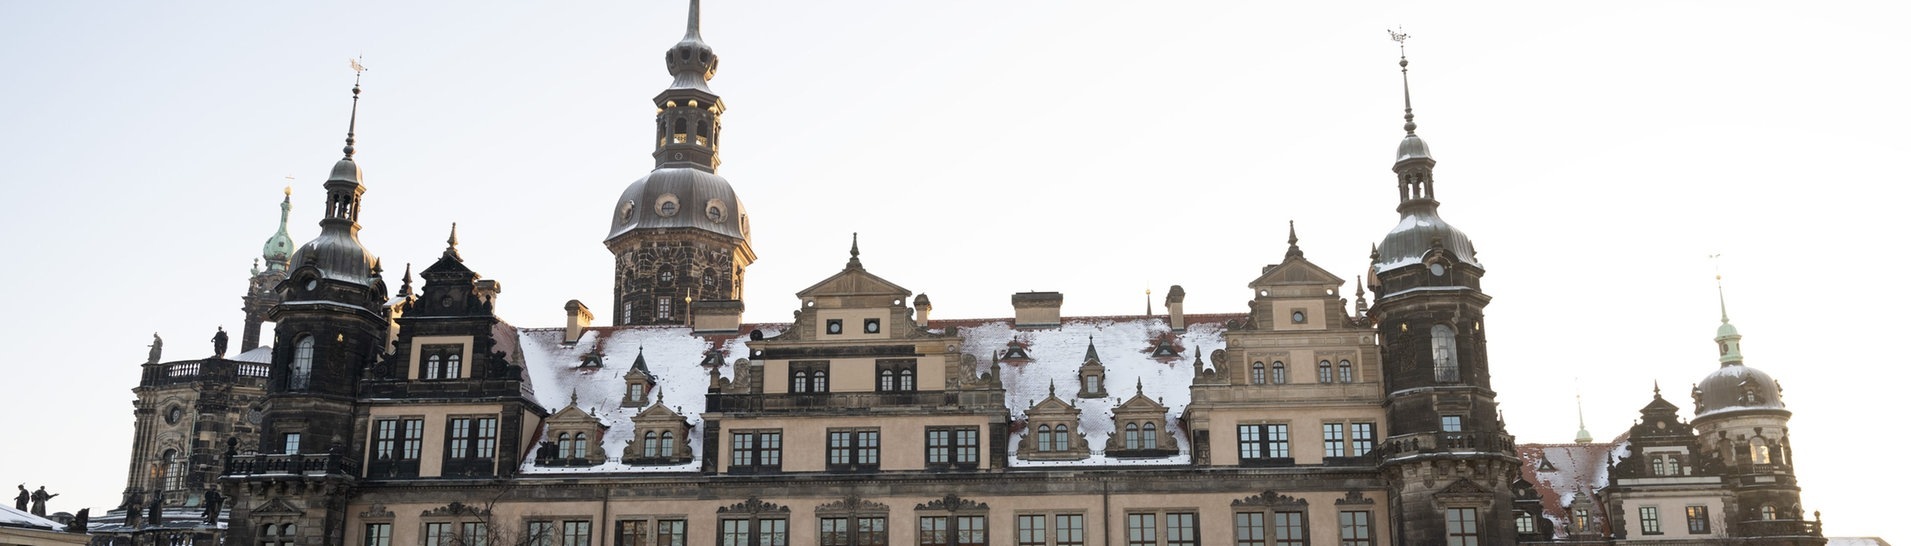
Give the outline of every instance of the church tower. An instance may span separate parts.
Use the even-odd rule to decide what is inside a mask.
[[[1385,371],[1384,400],[1389,438],[1381,449],[1380,464],[1393,491],[1395,537],[1401,544],[1509,544],[1515,541],[1510,491],[1521,465],[1513,451],[1513,441],[1496,417],[1495,393],[1491,389],[1485,342],[1483,310],[1491,299],[1479,287],[1484,271],[1467,236],[1438,216],[1433,177],[1434,161],[1425,142],[1417,135],[1409,92],[1406,99],[1405,136],[1397,148],[1395,165],[1401,220],[1374,249],[1368,283],[1376,298],[1369,314],[1380,335],[1381,360]],[[1407,61],[1403,50],[1400,62],[1405,90]]]
[[[323,537],[326,544],[344,544],[343,500],[356,488],[356,470],[344,447],[353,441],[354,402],[359,379],[385,350],[389,322],[385,310],[387,292],[378,260],[358,239],[363,177],[354,159],[356,105],[361,88],[354,84],[352,120],[342,158],[335,164],[325,184],[326,207],[320,234],[290,255],[290,270],[275,291],[282,300],[266,318],[276,322],[274,350],[262,413],[263,428],[255,455],[239,456],[235,441],[229,441],[225,476],[233,503],[228,541],[248,545],[257,534],[285,534],[294,528],[300,537]]]
[[[605,243],[615,259],[614,323],[618,325],[645,324],[689,325],[691,303],[741,300],[744,269],[756,259],[750,243],[748,217],[729,182],[717,174],[723,102],[707,85],[717,69],[718,58],[700,36],[700,4],[691,0],[686,36],[665,53],[665,61],[674,81],[653,100],[657,107],[654,170],[628,186],[614,207],[611,229]]]
[[[261,328],[271,309],[281,301],[276,290],[277,286],[285,280],[289,267],[293,242],[288,232],[291,187],[287,186],[284,191],[285,197],[281,204],[281,218],[277,232],[264,243],[262,255],[263,271],[256,262],[252,271],[248,291],[243,301],[242,311],[246,314],[241,341],[240,352],[250,351],[260,346]]]

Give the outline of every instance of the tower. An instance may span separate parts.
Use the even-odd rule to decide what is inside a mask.
[[[261,270],[256,262],[252,271],[248,291],[243,300],[242,310],[245,314],[240,351],[249,351],[260,346],[261,325],[265,322],[271,309],[281,301],[276,290],[279,283],[284,281],[289,268],[293,242],[288,232],[291,187],[287,186],[284,191],[285,197],[281,204],[281,218],[277,232],[265,242],[261,258],[266,269]]]
[[[741,299],[744,269],[756,259],[750,243],[748,217],[729,182],[716,173],[724,103],[708,86],[719,60],[700,35],[700,7],[697,0],[691,0],[686,36],[665,53],[666,66],[674,78],[671,85],[653,99],[657,107],[654,170],[626,187],[614,208],[610,232],[604,243],[615,258],[614,324],[691,324],[690,303],[704,301]]]
[[[357,240],[363,179],[354,157],[356,107],[361,88],[355,82],[351,122],[343,153],[325,182],[326,208],[319,235],[291,254],[289,272],[275,290],[282,301],[266,317],[276,323],[274,349],[262,412],[263,430],[254,456],[238,456],[235,437],[229,443],[224,477],[234,499],[228,541],[251,544],[257,535],[294,533],[302,537],[324,537],[323,544],[344,544],[344,502],[356,487],[356,469],[344,449],[353,438],[354,402],[359,379],[385,350],[389,322],[385,308],[387,293],[378,259]]]
[[[1369,314],[1379,331],[1382,364],[1385,370],[1384,400],[1389,436],[1381,451],[1381,467],[1393,489],[1395,538],[1403,544],[1506,544],[1515,541],[1509,484],[1516,478],[1519,467],[1511,438],[1496,417],[1495,393],[1491,389],[1485,342],[1483,309],[1491,299],[1479,287],[1484,271],[1467,236],[1438,216],[1433,177],[1434,161],[1425,142],[1417,134],[1408,91],[1405,103],[1405,136],[1397,148],[1395,165],[1401,220],[1374,250],[1368,283],[1376,298]],[[1400,64],[1405,92],[1407,63],[1403,48]],[[1404,33],[1393,36],[1404,43]]]

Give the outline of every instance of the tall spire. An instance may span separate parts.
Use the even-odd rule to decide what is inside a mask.
[[[1289,227],[1288,248],[1285,255],[1285,260],[1301,259],[1304,255],[1298,245],[1298,240],[1294,220],[1289,220]]]
[[[724,108],[720,99],[708,86],[708,81],[713,78],[718,64],[718,58],[714,51],[701,37],[701,10],[699,0],[690,0],[685,36],[666,53],[666,66],[673,79],[671,85],[653,100],[658,108],[657,149],[653,154],[657,167],[689,167],[712,171],[721,163],[717,156],[721,114]]]
[[[1722,274],[1717,273],[1715,261],[1715,282],[1718,293],[1721,316],[1721,323],[1717,330],[1715,340],[1719,348],[1721,366],[1742,365],[1743,358],[1740,349],[1740,343],[1741,337],[1735,326],[1730,323],[1726,310],[1726,304],[1722,286]],[[1720,255],[1714,254],[1710,258],[1717,259]]]
[[[1591,443],[1593,439],[1590,433],[1586,428],[1584,420],[1583,407],[1583,400],[1577,391],[1575,395],[1576,405],[1578,409],[1579,427],[1575,439],[1575,443]]]
[[[457,250],[458,241],[457,234],[457,225],[454,221],[451,225],[450,232],[447,242],[447,246],[442,257],[462,262],[461,256]]]
[[[268,239],[264,246],[262,254],[267,270],[282,270],[287,268],[293,248],[293,241],[289,235],[289,211],[291,207],[290,196],[292,192],[291,186],[285,186],[284,191],[284,198],[280,206],[281,210],[281,218],[276,233]]]
[[[346,145],[343,149],[344,159],[352,159],[355,153],[355,134],[356,112],[361,91],[360,82],[364,68],[353,59],[352,64],[355,71],[354,86],[352,90],[353,100],[350,119],[348,126],[348,134],[346,140]]]
[[[852,246],[849,252],[850,256],[845,268],[848,269],[862,269],[863,267],[859,257],[860,253],[858,239],[860,234],[852,232]]]
[[[1414,135],[1417,126],[1414,122],[1414,117],[1410,95],[1410,86],[1408,80],[1408,68],[1409,63],[1404,52],[1404,43],[1410,36],[1402,30],[1389,30],[1391,38],[1399,44],[1400,54],[1400,64],[1403,81],[1403,94],[1405,110],[1404,117],[1405,123],[1403,128],[1408,135]]]
[[[685,38],[686,41],[693,40],[701,40],[700,31],[700,0],[690,0],[687,27]]]

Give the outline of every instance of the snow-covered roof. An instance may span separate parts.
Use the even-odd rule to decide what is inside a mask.
[[[1523,464],[1521,470],[1522,478],[1534,485],[1540,495],[1544,516],[1554,522],[1555,538],[1566,538],[1569,528],[1570,506],[1577,500],[1577,496],[1596,494],[1608,485],[1610,466],[1630,453],[1629,442],[1622,441],[1615,443],[1537,444],[1523,444],[1516,447]],[[1595,500],[1589,504],[1594,515],[1603,521],[1603,504]]]
[[[0,505],[0,526],[31,528],[51,530],[59,530],[65,527],[53,520],[16,509],[10,505]]]
[[[256,363],[270,363],[272,355],[272,346],[260,346],[233,356],[231,360]]]

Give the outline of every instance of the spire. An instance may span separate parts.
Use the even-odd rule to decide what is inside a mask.
[[[1726,304],[1722,284],[1722,274],[1717,273],[1715,264],[1715,283],[1717,287],[1721,316],[1721,323],[1714,338],[1719,348],[1721,366],[1741,365],[1743,359],[1740,350],[1740,343],[1741,337],[1735,326],[1730,323],[1726,310]],[[1716,260],[1719,255],[1715,254],[1710,257]]]
[[[708,81],[713,78],[718,64],[718,58],[711,47],[703,41],[700,32],[700,1],[690,0],[685,37],[666,52],[666,66],[673,79],[669,87],[654,99],[657,108],[658,138],[657,148],[653,155],[659,167],[690,167],[713,172],[720,162],[717,158],[718,125],[723,108],[720,98],[709,88]]]
[[[1085,357],[1084,362],[1092,362],[1099,363],[1099,359],[1092,335],[1089,338],[1089,345]]]
[[[1409,63],[1404,52],[1404,43],[1410,36],[1404,32],[1404,28],[1397,30],[1389,30],[1390,38],[1399,44],[1400,58],[1399,64],[1401,68],[1403,83],[1404,115],[1405,123],[1403,127],[1408,136],[1413,136],[1417,127],[1414,121],[1413,110],[1411,106],[1410,89],[1408,78],[1408,67]]]
[[[1417,126],[1412,109],[1408,76],[1408,63],[1403,46],[1409,36],[1402,31],[1389,30],[1390,37],[1399,44],[1401,55],[1399,62],[1402,74],[1405,136],[1397,148],[1395,172],[1401,176],[1400,185],[1403,210],[1411,202],[1430,201],[1434,198],[1431,171],[1433,162],[1427,144],[1416,134]]]
[[[447,246],[442,257],[462,262],[462,259],[456,248],[458,244],[457,231],[457,225],[454,221],[451,225],[450,232],[447,242]]]
[[[401,283],[401,287],[397,295],[401,298],[407,298],[413,294],[413,281],[411,263],[407,262]]]
[[[1357,316],[1366,316],[1369,307],[1366,298],[1364,282],[1355,281],[1356,293],[1355,308]]]
[[[293,189],[287,185],[284,189],[284,198],[280,204],[281,212],[281,218],[276,233],[268,239],[264,246],[262,254],[267,270],[282,270],[287,268],[293,248],[293,241],[289,235],[289,211],[291,207],[290,196]]]
[[[1578,408],[1579,426],[1575,439],[1575,443],[1585,444],[1586,443],[1591,443],[1593,439],[1589,431],[1585,427],[1583,411],[1583,400],[1577,392],[1575,395],[1576,403]]]
[[[859,233],[852,232],[852,246],[849,253],[850,257],[844,269],[862,269],[863,267],[859,257],[860,253],[859,246]]]
[[[1284,260],[1302,259],[1304,255],[1298,245],[1298,239],[1295,227],[1294,221],[1290,219],[1289,224],[1288,248]]]
[[[351,61],[355,72],[354,85],[352,89],[353,100],[345,147],[343,149],[343,158],[348,160],[352,159],[355,153],[355,133],[356,111],[361,91],[360,83],[364,69],[355,59]]]
[[[1152,290],[1150,286],[1144,290],[1145,314],[1144,316],[1151,317],[1153,316],[1152,309]]]
[[[700,41],[700,0],[690,0],[687,27],[685,41]]]

